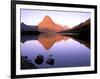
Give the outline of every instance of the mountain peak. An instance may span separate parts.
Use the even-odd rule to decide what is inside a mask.
[[[43,22],[49,23],[53,23],[52,19],[47,15],[43,18]]]
[[[43,18],[49,18],[49,19],[51,18],[47,15]]]
[[[50,32],[50,31],[54,32],[58,32],[64,29],[63,28],[61,25],[54,23],[52,19],[51,20],[50,16],[46,15],[46,17],[45,15],[43,19],[38,25],[39,31],[44,32]]]
[[[55,25],[55,24],[52,20],[47,14],[39,24],[38,24],[40,31],[43,30],[41,31],[49,30],[53,30],[53,29]]]

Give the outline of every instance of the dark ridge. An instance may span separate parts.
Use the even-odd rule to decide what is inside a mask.
[[[21,35],[39,35],[40,33],[38,30],[38,26],[35,26],[27,25],[23,23],[21,23]]]

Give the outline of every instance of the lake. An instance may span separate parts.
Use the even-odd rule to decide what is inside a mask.
[[[25,61],[21,61],[21,69],[30,69],[30,67],[31,66],[27,64],[31,64],[30,63],[34,65],[36,67],[32,67],[31,69],[40,68],[51,68],[68,67],[75,67],[90,66],[90,58],[91,54],[90,52],[90,48],[87,47],[85,43],[82,43],[70,37],[61,35],[59,34],[44,34],[46,33],[38,35],[37,36],[31,35],[25,35],[21,36],[21,55],[24,60]],[[24,68],[23,65],[24,67],[26,62],[27,67]]]

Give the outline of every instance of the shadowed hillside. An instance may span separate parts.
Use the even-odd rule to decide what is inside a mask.
[[[65,34],[70,35],[84,35],[82,36],[86,35],[90,36],[90,19],[89,19],[84,22],[68,30],[65,30],[58,33],[64,34],[67,35]]]
[[[21,23],[21,34],[24,35],[37,35],[41,33],[38,31],[38,27],[37,26],[33,26],[27,25],[23,23]]]
[[[72,37],[74,39],[85,45],[86,47],[90,48],[90,43],[91,45],[90,38],[90,19],[89,19],[84,22],[76,26],[69,30],[66,30],[59,32],[61,35]]]

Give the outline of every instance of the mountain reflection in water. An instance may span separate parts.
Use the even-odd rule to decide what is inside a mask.
[[[22,35],[21,38],[21,56],[23,57],[27,56],[27,59],[25,60],[28,62],[27,60],[31,60],[31,64],[35,65],[35,67],[33,67],[33,69],[38,68],[49,68],[66,67],[75,67],[86,66],[90,66],[90,44],[89,42],[91,41],[85,41],[81,39],[73,37],[74,36],[69,36],[57,34],[56,33],[54,34],[42,33],[38,35]],[[25,61],[20,63],[22,66],[24,62],[25,63]],[[22,69],[25,69],[23,66]],[[31,69],[29,68],[27,67],[27,69]]]

